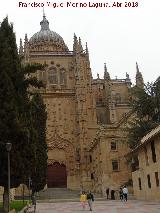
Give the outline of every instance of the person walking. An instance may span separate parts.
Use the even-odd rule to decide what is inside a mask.
[[[121,186],[119,192],[120,200],[123,201],[123,191]]]
[[[106,189],[107,201],[109,198],[109,190],[110,192],[109,188]]]
[[[128,197],[128,190],[126,186],[124,186],[123,189],[123,197],[124,201],[126,201],[127,203]]]
[[[83,210],[85,210],[87,198],[87,196],[84,190],[80,196],[80,200]]]
[[[92,210],[92,204],[94,201],[94,197],[92,193],[91,194],[91,190],[87,195],[88,204],[91,212]]]
[[[111,200],[115,200],[115,190],[113,188],[111,191]]]

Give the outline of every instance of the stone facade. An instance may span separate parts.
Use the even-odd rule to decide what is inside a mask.
[[[132,163],[136,164],[136,166],[134,166],[134,170],[132,174],[134,193],[136,197],[136,198],[146,200],[155,200],[160,201],[160,126],[159,126],[153,130],[144,137],[142,138],[141,143],[137,148],[130,153],[130,154],[133,158]],[[135,162],[136,157],[138,160]]]
[[[129,76],[126,72],[126,79],[111,79],[105,63],[104,68],[104,78],[100,79],[98,74],[97,79],[93,79],[90,65],[89,54],[87,44],[85,49],[82,48],[81,39],[77,39],[76,35],[74,35],[73,50],[69,51],[61,36],[49,29],[49,23],[44,14],[41,23],[41,30],[35,34],[28,40],[27,35],[25,37],[24,47],[21,39],[19,53],[24,57],[24,63],[39,63],[49,65],[42,71],[37,71],[35,75],[38,79],[43,81],[45,88],[41,88],[39,91],[42,95],[45,103],[48,116],[47,119],[47,133],[48,155],[48,165],[53,165],[55,161],[66,166],[67,174],[67,188],[74,189],[93,189],[98,192],[104,192],[105,187],[111,186],[117,188],[129,180],[131,174],[124,158],[124,154],[129,151],[127,147],[123,142],[124,136],[122,132],[123,125],[131,110],[129,103],[131,83]]]

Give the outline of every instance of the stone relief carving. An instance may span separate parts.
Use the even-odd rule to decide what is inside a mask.
[[[48,150],[51,151],[55,149],[63,149],[65,152],[66,157],[66,161],[65,161],[62,159],[54,159],[54,156],[52,159],[48,159],[48,165],[50,165],[54,163],[54,162],[58,162],[66,165],[66,167],[68,174],[73,175],[75,170],[75,166],[74,168],[75,162],[75,149],[72,143],[65,139],[61,137],[57,134],[56,129],[54,135],[54,136],[48,139],[47,142]]]
[[[54,136],[48,139],[47,141],[48,149],[50,150],[56,148],[62,149],[66,149],[68,147],[69,149],[71,145],[72,147],[72,145],[68,140],[64,139],[58,135],[56,131],[55,132]]]
[[[57,159],[48,159],[47,163],[48,161],[48,165],[53,165],[55,162],[59,162],[60,164],[64,164],[65,166],[66,162],[65,161],[59,160],[57,161]]]

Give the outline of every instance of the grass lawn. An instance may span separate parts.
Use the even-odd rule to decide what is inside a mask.
[[[24,203],[23,205],[23,201],[19,200],[21,201],[12,201],[10,205],[10,209],[14,209],[17,211],[15,212],[19,212],[22,208],[23,210],[23,207],[27,205],[28,201],[24,201]],[[3,204],[4,203],[0,202],[0,213],[2,212],[2,208]]]

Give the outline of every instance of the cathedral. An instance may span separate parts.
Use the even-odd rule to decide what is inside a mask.
[[[47,188],[60,187],[64,187],[70,189],[91,189],[95,192],[104,193],[107,187],[117,189],[123,184],[127,183],[131,178],[131,172],[126,160],[125,155],[129,149],[125,143],[126,137],[123,130],[126,120],[131,117],[131,108],[129,102],[130,96],[131,80],[126,72],[126,79],[111,79],[105,63],[104,66],[104,77],[102,80],[97,74],[97,79],[93,79],[90,64],[88,46],[83,49],[81,39],[74,34],[73,49],[69,50],[62,37],[57,33],[50,29],[49,22],[43,13],[43,18],[40,24],[40,31],[36,33],[30,38],[25,35],[24,45],[20,39],[19,53],[23,58],[24,63],[36,63],[47,64],[46,69],[37,71],[35,75],[38,79],[43,81],[45,87],[38,90],[42,95],[46,107],[47,115],[46,140],[48,148]],[[137,63],[136,83],[137,87],[143,85],[143,79]]]

